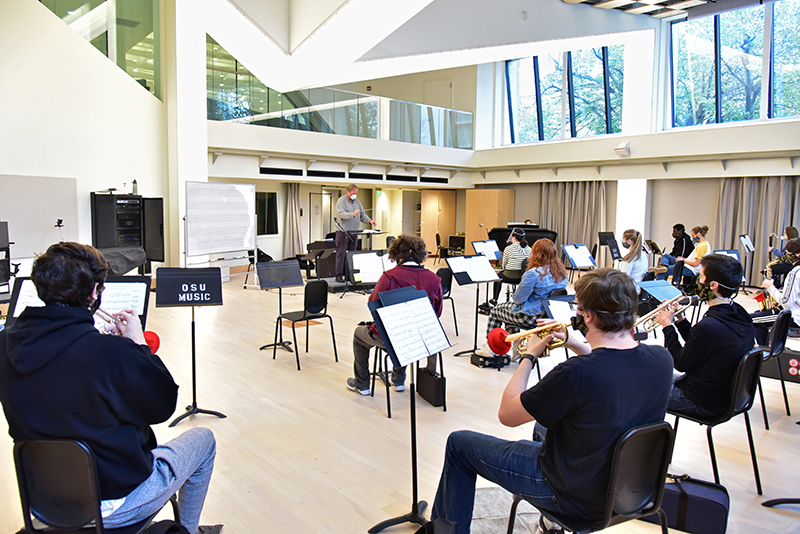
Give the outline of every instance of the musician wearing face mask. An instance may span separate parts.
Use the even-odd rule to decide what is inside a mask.
[[[792,264],[792,268],[786,277],[782,289],[777,288],[772,279],[766,279],[761,285],[777,303],[784,309],[791,310],[792,320],[791,328],[796,328],[800,323],[800,259]],[[775,309],[752,313],[756,329],[756,340],[760,345],[764,345],[768,342],[769,330],[774,322],[774,316],[780,310]],[[785,248],[785,252],[795,257],[800,257],[800,239],[795,238],[788,241]],[[766,319],[768,317],[773,320]]]
[[[93,312],[98,308],[109,265],[98,249],[74,242],[63,242],[51,246],[33,262],[31,277],[44,307],[27,307],[13,325],[0,332],[0,397],[12,439],[20,441],[66,438],[85,441],[95,456],[104,526],[115,528],[142,521],[157,511],[178,491],[181,522],[191,534],[197,533],[200,515],[213,469],[216,446],[212,432],[204,428],[194,428],[159,446],[151,426],[166,421],[175,411],[178,387],[160,358],[152,353],[145,340],[138,317],[130,310],[115,313],[114,335],[103,335],[94,327]]]
[[[661,256],[660,264],[668,267],[675,264],[677,258],[685,258],[693,251],[694,245],[690,236],[685,231],[685,225],[678,223],[673,226],[672,235],[674,239],[673,249],[669,254],[665,254]]]
[[[647,271],[648,266],[647,261],[647,256],[643,250],[641,233],[633,229],[628,229],[623,234],[622,246],[627,250],[620,264],[619,269],[633,278],[635,282],[640,282]]]
[[[675,313],[673,309],[666,308],[656,315],[655,321],[663,327],[665,346],[672,355],[675,369],[685,374],[675,382],[670,397],[668,410],[695,416],[706,417],[723,413],[729,408],[733,375],[742,357],[753,348],[755,332],[751,318],[743,307],[732,300],[742,280],[743,272],[741,263],[733,257],[711,253],[701,259],[697,283],[700,298],[708,303],[708,310],[701,321],[693,327],[683,316],[673,325]],[[678,339],[678,333],[685,343],[683,347]]]
[[[563,515],[590,520],[603,518],[614,446],[619,437],[633,427],[663,421],[672,378],[671,360],[665,348],[637,343],[630,335],[638,310],[638,290],[630,276],[613,269],[597,269],[581,277],[575,284],[577,312],[585,324],[587,344],[570,335],[565,345],[581,356],[563,361],[532,387],[528,386],[534,360],[542,355],[553,336],[531,337],[517,369],[503,393],[498,414],[499,421],[505,426],[514,427],[536,421],[533,440],[510,441],[471,431],[456,431],[447,440],[444,465],[432,511],[432,519],[443,518],[456,522],[456,534],[469,534],[473,509],[476,480],[478,475],[534,502],[538,508]],[[554,525],[540,522],[539,533],[553,532]]]
[[[358,232],[361,228],[361,222],[374,226],[378,224],[366,214],[361,203],[357,198],[358,188],[354,183],[347,186],[346,194],[338,199],[336,206],[337,222],[335,235],[336,253],[336,282],[344,282],[346,254],[348,250],[356,250],[358,238],[347,233],[350,232]]]

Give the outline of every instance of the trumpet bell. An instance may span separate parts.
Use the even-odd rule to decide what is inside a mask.
[[[504,329],[500,328],[496,328],[491,331],[487,337],[487,343],[490,349],[496,354],[507,354],[511,348],[513,341],[519,340],[519,348],[520,352],[524,352],[527,344],[528,338],[533,335],[537,335],[541,338],[545,338],[555,330],[563,330],[566,339],[555,338],[548,344],[547,349],[549,350],[561,347],[565,345],[568,338],[567,326],[562,323],[550,323],[530,330],[524,331],[514,334],[510,334]]]
[[[487,343],[490,349],[496,354],[507,354],[511,348],[511,342],[505,341],[509,334],[504,328],[495,328],[489,332],[487,339]]]

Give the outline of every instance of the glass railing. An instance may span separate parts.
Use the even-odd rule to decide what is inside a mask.
[[[472,149],[473,129],[472,113],[412,103],[328,88],[320,88],[280,93],[265,85],[215,41],[207,36],[207,116],[209,120],[221,121],[396,141],[436,146]]]
[[[87,0],[39,0],[49,9],[155,96],[160,98],[159,45],[158,31],[159,25],[159,0],[127,0],[123,1]]]

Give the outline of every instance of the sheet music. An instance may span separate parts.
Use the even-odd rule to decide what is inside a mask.
[[[472,242],[473,247],[476,253],[476,254],[483,255],[492,260],[502,257],[502,255],[498,247],[496,242],[493,240],[486,240],[484,241],[478,241]]]
[[[467,260],[467,256],[453,256],[446,258],[446,262],[450,268],[452,272],[466,272],[467,267],[466,266]]]
[[[428,298],[422,297],[417,299],[379,308],[377,311],[382,321],[399,362],[404,366],[442,351],[451,346]]]
[[[565,252],[576,268],[587,268],[596,266],[596,264],[588,249],[585,244],[576,244],[574,245],[562,245]]]
[[[45,306],[45,303],[39,299],[35,286],[32,280],[28,279],[23,281],[21,285],[19,295],[14,309],[12,315],[14,317],[19,317],[23,310],[27,307],[41,307]]]
[[[739,236],[740,240],[745,248],[746,252],[754,252],[755,250],[754,246],[750,237],[748,234],[744,234]]]
[[[482,281],[489,281],[498,280],[499,278],[489,262],[488,258],[484,256],[475,256],[466,258],[465,265],[466,269],[465,270],[473,282]]]
[[[569,336],[581,341],[585,341],[585,338],[582,334],[571,327],[571,318],[576,315],[576,311],[572,309],[567,301],[553,299],[548,301],[548,310],[553,319],[569,326]]]
[[[384,272],[396,267],[396,263],[392,260],[390,259],[388,254],[385,254],[381,256],[381,258],[382,263]]]
[[[359,271],[359,273],[354,273],[354,278],[358,278],[360,273],[360,279],[354,281],[365,283],[376,283],[384,271],[384,265],[382,259],[375,253],[362,253],[352,255],[353,265],[353,269]]]
[[[146,283],[106,282],[101,297],[101,307],[105,310],[112,313],[127,309],[134,310],[136,315],[144,315],[144,308],[145,296],[149,288]]]

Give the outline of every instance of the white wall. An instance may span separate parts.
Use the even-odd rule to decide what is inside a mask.
[[[31,0],[0,1],[0,49],[7,51],[0,56],[0,68],[4,81],[0,86],[2,124],[0,128],[0,174],[76,179],[77,230],[75,239],[91,244],[90,192],[114,187],[121,191],[130,191],[130,182],[137,179],[140,195],[164,198],[167,192],[164,115],[164,105],[118,67],[38,2]],[[36,190],[30,190],[26,198],[19,198],[19,203],[36,202]]]

